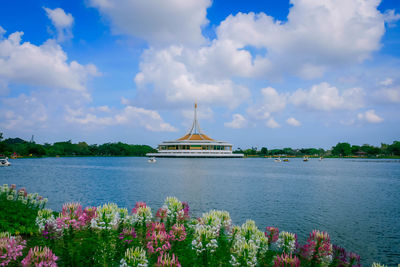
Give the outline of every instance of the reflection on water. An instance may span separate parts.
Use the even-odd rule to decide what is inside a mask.
[[[262,231],[267,226],[276,226],[280,229],[297,233],[301,241],[305,240],[309,232],[315,229],[326,231],[331,235],[332,242],[342,246],[349,250],[362,254],[363,264],[370,265],[374,260],[393,266],[400,262],[400,162],[388,160],[359,160],[325,159],[321,161],[312,159],[308,162],[304,162],[300,159],[294,159],[287,163],[277,163],[270,159],[158,159],[156,164],[149,164],[145,158],[47,158],[43,159],[24,159],[12,160],[12,167],[0,168],[0,183],[15,183],[18,187],[23,186],[30,192],[37,192],[49,199],[49,207],[59,211],[64,202],[78,201],[85,205],[98,205],[108,202],[116,202],[118,205],[132,209],[136,201],[146,201],[154,210],[161,206],[165,198],[173,195],[190,204],[192,216],[198,216],[211,209],[223,209],[229,211],[235,224],[241,224],[247,219],[254,219]]]

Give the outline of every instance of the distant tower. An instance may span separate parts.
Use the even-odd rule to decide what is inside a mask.
[[[34,143],[34,135],[32,135],[30,141],[30,143]]]

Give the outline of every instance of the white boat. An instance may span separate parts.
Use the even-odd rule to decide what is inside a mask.
[[[0,160],[0,166],[9,166],[12,164],[8,161],[8,157],[5,158],[1,159]]]
[[[319,161],[322,161],[323,157],[321,157],[320,156]]]
[[[152,157],[148,159],[148,162],[151,163],[155,163],[156,161],[155,157]]]
[[[279,158],[274,159],[275,162],[281,162],[281,159]]]
[[[309,158],[307,157],[303,157],[303,161],[305,162],[309,161]]]

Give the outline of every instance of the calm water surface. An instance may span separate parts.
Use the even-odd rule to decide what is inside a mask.
[[[228,210],[235,224],[241,224],[247,219],[255,220],[260,229],[264,230],[266,226],[277,226],[279,229],[297,233],[302,244],[312,229],[320,229],[329,233],[333,242],[361,255],[363,265],[370,265],[374,260],[393,266],[400,264],[400,161],[368,160],[326,159],[320,161],[313,159],[306,163],[299,159],[294,159],[287,163],[276,163],[271,159],[158,159],[155,164],[149,164],[145,158],[120,158],[55,158],[11,160],[12,167],[0,168],[0,183],[15,184],[19,187],[25,186],[29,192],[36,192],[49,198],[48,207],[59,211],[65,202],[78,201],[85,205],[98,205],[108,202],[114,202],[123,207],[132,208],[136,201],[145,201],[156,211],[167,196],[177,196],[180,200],[189,202],[192,216],[198,216],[212,209]]]

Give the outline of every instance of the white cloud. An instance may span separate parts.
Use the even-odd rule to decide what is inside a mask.
[[[115,125],[136,126],[141,126],[150,131],[158,132],[162,132],[164,131],[168,132],[177,131],[177,129],[164,121],[157,111],[151,110],[146,109],[128,105],[121,111],[116,112],[114,115],[106,116],[100,116],[93,112],[85,112],[84,108],[77,109],[73,109],[67,106],[67,114],[65,118],[67,122],[83,125],[90,127],[97,126],[111,126]],[[102,111],[101,107],[93,109]]]
[[[48,119],[49,115],[47,111],[46,107],[41,101],[41,100],[34,96],[29,96],[22,94],[17,97],[10,98],[0,99],[0,127],[9,130],[18,130],[22,132],[27,132],[31,133],[33,128],[41,128],[46,127],[46,123]]]
[[[313,86],[308,90],[299,89],[293,93],[290,97],[290,101],[296,106],[303,107],[314,110],[329,111],[333,110],[348,109],[348,110],[357,109],[364,105],[364,91],[360,88],[353,88],[345,90],[340,94],[339,90],[335,87],[325,82],[318,84]]]
[[[250,64],[252,75],[273,77],[277,74],[293,73],[305,78],[314,78],[322,75],[328,67],[360,62],[369,57],[373,51],[378,50],[381,46],[380,41],[385,31],[383,16],[377,9],[379,1],[373,0],[329,0],[325,1],[313,0],[291,0],[293,5],[290,10],[287,23],[283,23],[263,13],[239,13],[235,16],[231,15],[225,19],[217,29],[218,42],[227,43],[236,48],[236,54],[243,53],[241,49],[247,46],[253,46],[259,48],[265,48],[267,52],[265,56],[258,56],[242,65],[245,70]],[[225,61],[229,65],[229,58]],[[231,54],[234,59],[235,54]]]
[[[393,79],[391,78],[386,78],[385,80],[381,81],[381,83],[380,84],[385,86],[389,86],[393,84]]]
[[[374,98],[381,101],[381,102],[388,103],[400,103],[400,86],[398,85],[396,86],[390,87],[388,88],[384,88],[379,90],[374,93]]]
[[[368,110],[366,112],[357,114],[357,118],[359,122],[375,123],[379,123],[383,121],[384,119],[376,114],[375,115],[375,111],[372,109]]]
[[[247,126],[247,121],[245,117],[243,115],[239,114],[233,114],[232,117],[233,118],[231,122],[228,122],[224,123],[224,126],[227,127],[237,129],[243,128]]]
[[[145,52],[143,56],[143,60],[140,64],[140,72],[136,75],[135,80],[137,87],[147,100],[150,97],[146,94],[151,94],[150,98],[154,101],[158,99],[159,102],[176,103],[198,102],[204,104],[210,104],[222,106],[235,107],[247,99],[249,95],[248,89],[235,84],[230,79],[218,79],[214,80],[206,79],[202,79],[196,70],[190,68],[190,64],[187,63],[188,53],[182,46],[172,46],[162,50],[150,49]]]
[[[92,64],[82,65],[75,61],[67,62],[67,55],[57,43],[53,40],[47,40],[44,44],[37,46],[28,42],[21,43],[22,32],[16,32],[9,35],[7,39],[0,39],[0,81],[8,83],[13,83],[40,86],[61,88],[75,90],[86,90],[86,83],[89,77],[98,75],[96,67]]]
[[[197,108],[197,118],[200,119],[211,119],[214,117],[214,113],[212,109],[210,107],[206,107],[202,106]],[[191,109],[186,109],[181,112],[184,118],[188,120],[191,124],[193,122],[194,114],[194,110],[193,108]]]
[[[148,0],[144,1],[140,0],[89,0],[89,4],[97,9],[110,20],[113,31],[117,34],[126,34],[138,37],[148,41],[153,44],[197,44],[205,42],[201,32],[201,27],[209,22],[206,17],[206,10],[211,4],[211,0]]]
[[[276,112],[281,111],[285,108],[286,104],[286,95],[282,94],[279,94],[275,89],[271,87],[266,87],[268,88],[263,88],[261,91],[263,98],[263,106],[264,104],[266,110],[270,112]]]
[[[266,122],[266,126],[270,128],[278,128],[281,126],[272,118],[271,118]]]
[[[389,27],[393,27],[395,26],[397,21],[400,20],[400,15],[399,13],[395,13],[395,10],[393,9],[389,10],[387,10],[385,11],[383,16],[385,21],[389,26]]]
[[[52,22],[57,31],[57,40],[60,42],[67,40],[72,38],[73,36],[71,28],[73,24],[74,20],[73,16],[69,13],[67,15],[63,9],[59,8],[51,9],[44,7],[44,11],[45,10],[47,15]]]
[[[249,106],[247,113],[252,117],[256,119],[270,119],[271,113],[283,111],[285,109],[287,100],[287,94],[279,94],[274,88],[270,87],[265,88],[261,89],[261,93],[262,97],[255,103]]]
[[[118,28],[121,32],[149,39],[151,44],[150,48],[144,52],[135,81],[140,93],[137,104],[152,101],[151,107],[162,104],[178,104],[197,101],[201,103],[225,106],[232,108],[239,105],[248,99],[249,95],[248,89],[235,83],[237,77],[277,79],[293,75],[309,79],[320,77],[331,68],[358,63],[364,60],[381,47],[381,38],[385,32],[383,16],[377,9],[378,4],[376,0],[328,0],[324,1],[308,0],[291,0],[293,5],[290,9],[287,22],[283,23],[263,13],[240,13],[228,16],[216,29],[216,38],[207,44],[195,46],[187,46],[178,35],[174,40],[159,39],[159,21],[151,12],[147,14],[149,20],[154,19],[151,29],[147,29],[149,23],[145,22],[141,26],[145,34],[136,29],[136,23],[127,23],[120,10],[124,9],[126,13],[138,4],[136,0],[129,3],[122,1],[117,4],[107,0],[92,0],[91,4],[99,9],[111,19],[114,29]],[[358,108],[362,106],[362,90],[357,88],[346,90],[340,95],[334,92],[335,88],[331,91],[333,99],[324,100],[331,97],[326,93],[321,94],[323,103],[310,103],[306,106],[324,110],[339,108]],[[275,95],[263,96],[265,105],[258,104],[248,112],[268,119],[269,113],[285,109],[287,95]],[[129,16],[141,21],[141,17],[135,18],[136,11],[130,11]],[[355,104],[346,105],[352,96],[356,100]],[[141,5],[147,7],[154,4],[153,0]],[[267,101],[277,96],[281,98],[277,101]],[[171,45],[160,48],[159,43]],[[120,25],[130,25],[128,30]],[[273,93],[267,89],[262,94]],[[192,7],[192,0],[188,4],[188,9]],[[202,24],[198,21],[196,29]],[[253,50],[265,52],[252,53]]]
[[[296,127],[301,126],[301,123],[299,121],[292,117],[291,117],[286,120],[287,124],[292,125],[290,126],[294,126]]]

